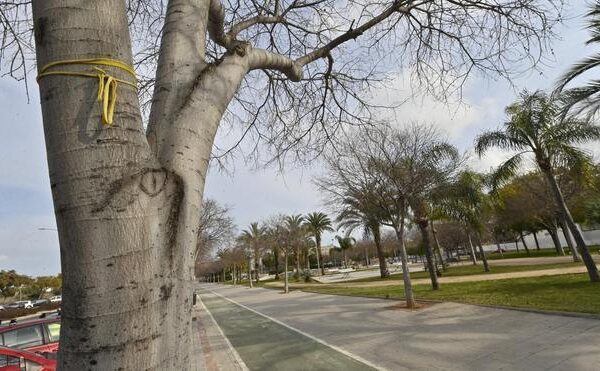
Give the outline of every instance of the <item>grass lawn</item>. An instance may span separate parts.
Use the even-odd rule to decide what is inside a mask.
[[[506,259],[519,258],[537,257],[558,256],[555,249],[546,249],[536,250],[534,246],[534,249],[530,248],[530,255],[527,255],[526,251],[521,247],[519,252],[514,251],[504,252],[502,255],[498,253],[486,253],[487,258],[490,260]],[[600,246],[596,245],[591,246],[587,247],[596,259]],[[570,254],[570,249],[567,247],[564,248],[565,253]]]
[[[590,283],[586,273],[562,275],[489,281],[442,284],[440,290],[433,291],[429,285],[414,285],[414,291],[416,299],[429,299],[464,303],[493,305],[573,312],[578,312],[600,314],[600,283]],[[399,286],[369,287],[336,287],[323,285],[303,288],[304,291],[332,294],[398,299],[403,299],[403,288]]]
[[[482,263],[481,262],[476,266],[471,264],[467,265],[455,266],[449,267],[448,270],[442,273],[441,277],[464,276],[470,275],[504,273],[539,270],[559,268],[566,268],[578,266],[582,266],[582,263],[556,263],[552,264],[530,265],[500,266],[492,266],[490,272],[484,272]],[[344,282],[365,282],[386,281],[392,279],[402,279],[402,273],[396,273],[391,275],[391,278],[385,279],[378,277],[372,277],[354,280],[348,280]],[[411,278],[415,279],[420,278],[429,278],[429,272],[415,272],[411,273]]]

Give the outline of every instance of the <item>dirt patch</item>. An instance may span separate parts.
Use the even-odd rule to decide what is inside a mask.
[[[396,310],[413,311],[417,311],[425,309],[426,309],[438,303],[428,302],[417,302],[415,306],[416,307],[410,308],[407,307],[406,302],[400,302],[400,303],[389,306],[384,307],[383,309],[386,310]]]

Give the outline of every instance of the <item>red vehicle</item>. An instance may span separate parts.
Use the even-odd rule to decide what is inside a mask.
[[[49,318],[30,320],[26,320],[22,322],[13,323],[8,325],[0,326],[0,345],[13,348],[26,350],[31,352],[42,353],[55,353],[58,351],[60,330],[61,324],[60,317],[54,316]]]
[[[0,371],[56,371],[56,361],[52,359],[49,359],[35,353],[28,351],[0,346]]]

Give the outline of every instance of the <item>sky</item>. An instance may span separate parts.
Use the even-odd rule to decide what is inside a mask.
[[[2,133],[0,137],[0,270],[11,269],[30,275],[57,274],[60,270],[59,249],[49,182],[39,100],[35,83],[30,84],[30,101],[28,102],[23,83],[0,77],[0,126]],[[495,128],[504,121],[504,107],[515,100],[517,92],[523,89],[548,89],[560,74],[573,63],[595,51],[582,45],[588,36],[581,15],[585,10],[582,2],[578,2],[568,13],[573,18],[557,31],[563,39],[554,43],[554,56],[541,71],[532,71],[514,80],[514,88],[506,82],[474,78],[464,87],[463,104],[447,106],[428,98],[418,98],[407,102],[396,112],[397,124],[414,120],[433,123],[446,133],[450,141],[464,151],[470,151],[475,137],[481,130]],[[233,174],[226,174],[210,169],[204,195],[229,206],[235,221],[242,229],[253,221],[261,221],[277,213],[292,214],[323,210],[322,197],[310,179],[320,174],[321,164],[317,161],[304,168],[286,169],[283,175],[275,168],[250,170],[240,158]],[[410,96],[410,89],[400,73],[393,80],[393,89],[374,92],[374,100],[381,103],[397,101],[399,97]],[[484,159],[471,158],[468,165],[477,170],[487,170],[501,161],[506,155],[492,150]],[[333,236],[326,236],[323,243],[330,244]]]

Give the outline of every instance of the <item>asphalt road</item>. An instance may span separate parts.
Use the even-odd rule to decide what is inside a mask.
[[[228,338],[250,369],[283,370],[293,365],[293,369],[328,369],[332,370],[369,369],[366,364],[355,363],[357,358],[381,369],[402,370],[597,370],[600,363],[600,319],[541,314],[452,303],[437,304],[415,312],[393,308],[395,301],[295,292],[286,295],[274,290],[213,285],[203,285],[204,289],[225,297],[232,302],[206,291],[201,296]],[[284,326],[289,326],[342,351],[346,358],[319,342],[308,344],[310,339]],[[334,363],[323,363],[333,356],[337,358]],[[263,316],[274,319],[277,323]]]

